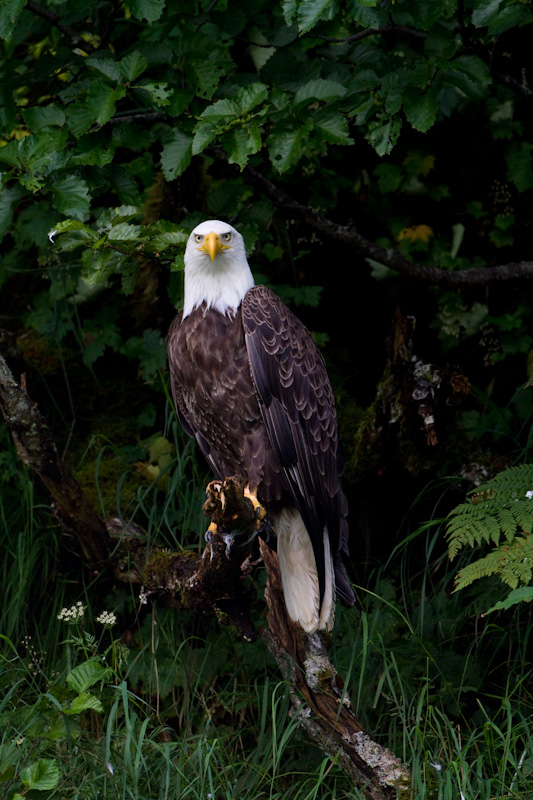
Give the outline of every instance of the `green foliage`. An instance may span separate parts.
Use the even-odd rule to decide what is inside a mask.
[[[533,343],[530,285],[471,288],[467,291],[420,288],[373,260],[370,264],[308,222],[315,214],[353,228],[417,264],[455,271],[533,259],[529,41],[533,17],[530,4],[514,0],[477,0],[467,5],[419,0],[336,2],[317,0],[187,2],[43,0],[40,6],[9,0],[0,4],[0,277],[2,320],[20,347],[31,395],[38,399],[66,459],[98,512],[140,526],[146,541],[176,549],[201,547],[203,485],[207,482],[171,411],[165,377],[165,333],[181,295],[184,244],[190,228],[206,217],[230,218],[243,233],[253,268],[319,330],[341,398],[363,419],[383,370],[386,337],[396,307],[417,318],[413,353],[432,365],[457,364],[473,388],[458,415],[465,450],[450,448],[438,417],[460,407],[454,390],[436,408],[438,443],[423,455],[440,475],[444,449],[455,474],[527,458],[533,442],[531,390],[522,388]],[[361,800],[334,762],[308,747],[289,712],[289,698],[260,642],[246,646],[215,622],[177,612],[141,607],[135,594],[115,589],[112,599],[128,654],[107,630],[94,632],[94,615],[101,610],[102,578],[82,574],[69,537],[60,531],[47,503],[2,433],[0,514],[3,602],[3,657],[0,792],[8,797],[215,797]],[[334,640],[335,662],[365,725],[412,765],[414,798],[531,796],[529,623],[531,522],[527,480],[514,500],[511,489],[491,483],[452,514],[453,546],[467,592],[454,593],[447,558],[416,535],[415,573],[408,572],[406,549],[382,568],[398,518],[417,515],[403,477],[417,477],[417,458],[376,444],[380,454],[363,487],[350,485],[353,569],[362,572],[359,611],[339,611]],[[66,642],[56,611],[82,597],[92,622]],[[262,195],[256,172],[310,208],[306,221]],[[492,548],[488,556],[467,565],[467,546]],[[503,600],[498,580],[476,581],[482,573],[516,586]],[[265,612],[259,600],[252,612],[262,626]]]
[[[533,488],[533,465],[525,464],[499,472],[495,477],[472,492],[468,501],[457,506],[449,515],[446,534],[450,559],[454,559],[461,548],[468,546],[473,547],[490,543],[493,547],[488,555],[477,559],[461,569],[456,578],[456,590],[463,589],[479,578],[496,575],[514,591],[520,583],[531,584],[533,576]],[[521,597],[524,601],[532,598],[527,593]],[[510,607],[512,601],[499,607]]]

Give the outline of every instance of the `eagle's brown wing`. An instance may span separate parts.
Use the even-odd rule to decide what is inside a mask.
[[[242,318],[252,377],[258,393],[260,408],[268,436],[294,502],[300,513],[311,539],[318,571],[321,599],[324,592],[324,526],[328,529],[335,568],[337,593],[347,604],[352,604],[355,599],[341,560],[342,552],[347,553],[347,505],[340,482],[343,465],[338,439],[337,420],[333,394],[324,362],[308,330],[272,291],[265,287],[257,286],[247,292],[242,304]]]

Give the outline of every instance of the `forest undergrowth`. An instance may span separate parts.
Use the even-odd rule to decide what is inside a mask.
[[[73,798],[270,798],[364,798],[364,791],[354,787],[336,762],[311,746],[290,710],[289,688],[261,638],[249,644],[219,620],[140,601],[138,588],[108,584],[102,577],[80,573],[74,550],[69,555],[69,541],[22,465],[15,466],[3,488],[1,504],[4,603],[1,642],[1,695],[0,798]],[[330,653],[363,726],[375,739],[399,755],[413,772],[412,798],[437,800],[533,798],[532,666],[529,654],[530,604],[524,603],[502,612],[482,614],[502,592],[488,579],[460,593],[452,593],[458,564],[451,565],[444,547],[444,526],[436,499],[434,523],[399,534],[399,542],[387,563],[368,568],[364,586],[357,586],[358,604],[353,610],[339,607]],[[174,548],[200,548],[202,518],[189,509],[201,509],[202,476],[169,411],[163,439],[171,456],[156,480],[142,482],[126,501],[126,511],[156,540]],[[254,615],[258,627],[264,626],[261,570],[257,570]],[[176,541],[177,522],[191,535],[183,541]],[[443,481],[432,487],[436,498],[447,492]],[[95,478],[104,455],[100,442]]]

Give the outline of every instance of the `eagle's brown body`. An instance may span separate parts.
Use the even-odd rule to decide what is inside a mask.
[[[250,491],[268,509],[276,539],[285,602],[289,616],[308,633],[333,627],[335,592],[349,605],[355,601],[341,558],[347,551],[346,501],[340,485],[342,462],[339,450],[334,399],[323,360],[308,330],[270,289],[254,285],[242,235],[225,221],[208,220],[195,227],[190,236],[185,250],[185,283],[184,310],[170,326],[168,348],[172,393],[180,421],[187,432],[196,439],[213,472],[220,479],[239,474],[246,480]]]
[[[232,318],[201,305],[183,321],[181,315],[175,319],[169,331],[169,361],[172,377],[172,389],[174,401],[183,425],[198,442],[215,475],[220,479],[238,474],[245,478],[251,487],[258,487],[258,498],[266,504],[281,499],[285,486],[263,423],[256,391],[252,382],[242,319],[242,306]]]
[[[288,506],[299,510],[315,551],[321,597],[324,592],[324,531],[329,532],[337,593],[348,603],[353,603],[353,594],[340,558],[347,550],[346,501],[340,485],[342,466],[337,437],[337,422],[332,391],[323,360],[309,332],[272,291],[261,286],[250,288],[235,314],[223,314],[202,304],[184,319],[179,315],[169,330],[168,345],[173,397],[182,425],[196,440],[218,479],[239,473],[257,492],[258,499],[274,513]]]

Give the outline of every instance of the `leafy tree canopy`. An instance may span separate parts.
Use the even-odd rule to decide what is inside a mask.
[[[206,216],[230,219],[243,231],[249,250],[255,250],[253,264],[291,303],[318,306],[323,286],[334,292],[310,322],[324,333],[332,316],[344,335],[336,355],[349,391],[358,377],[358,402],[369,404],[382,372],[384,343],[395,304],[420,319],[420,349],[426,361],[459,363],[482,393],[497,386],[490,403],[472,404],[463,417],[465,430],[474,441],[486,435],[519,449],[531,410],[531,400],[511,395],[526,379],[526,359],[533,342],[528,278],[533,274],[532,235],[531,41],[532,6],[519,0],[401,0],[397,2],[317,0],[202,0],[84,0],[4,0],[0,9],[0,233],[3,237],[0,276],[8,328],[35,334],[22,343],[26,356],[50,357],[49,344],[68,341],[90,370],[109,351],[135,364],[142,379],[152,383],[165,364],[164,332],[180,296],[183,246],[191,226]],[[432,397],[442,378],[435,372],[426,380]],[[344,291],[353,279],[357,291]]]

